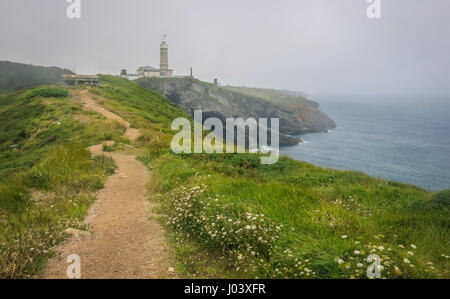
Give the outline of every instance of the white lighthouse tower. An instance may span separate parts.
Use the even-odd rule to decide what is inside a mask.
[[[166,41],[165,42],[166,35],[164,35],[163,39],[160,46],[160,75],[163,77],[172,77],[174,71],[169,69],[168,58],[168,45]]]
[[[132,76],[135,78],[140,78],[144,77],[148,78],[159,77],[173,77],[173,70],[169,69],[168,56],[168,45],[165,40],[168,35],[164,35],[161,42],[160,47],[160,65],[159,69],[151,66],[141,66],[137,69],[137,73]],[[127,77],[132,77],[128,75]]]

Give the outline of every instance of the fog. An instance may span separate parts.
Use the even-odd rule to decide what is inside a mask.
[[[303,91],[313,95],[384,95],[410,97],[450,95],[450,5],[448,0],[382,0],[382,19],[368,19],[366,11],[369,4],[364,0],[127,0],[81,0],[81,19],[69,19],[65,13],[69,4],[64,0],[39,1],[35,0],[0,0],[0,59],[39,65],[65,67],[84,74],[101,73],[118,74],[124,67],[131,74],[140,65],[159,66],[159,45],[162,35],[166,33],[169,46],[169,63],[176,75],[187,75],[191,66],[195,77],[209,82],[216,78],[223,84],[229,84]]]

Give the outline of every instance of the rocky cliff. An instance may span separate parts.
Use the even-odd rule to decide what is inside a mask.
[[[283,90],[278,90],[257,88],[226,86],[225,89],[241,93],[268,101],[284,110],[287,110],[292,113],[297,117],[299,123],[299,127],[294,127],[295,134],[322,132],[336,127],[334,121],[319,109],[320,105],[316,102],[309,99],[305,93]]]
[[[305,101],[290,103],[281,100],[283,93],[279,92],[280,101],[278,104],[276,99],[277,93],[273,91],[269,100],[263,96],[254,95],[248,91],[235,88],[220,87],[191,78],[144,78],[137,80],[137,83],[146,88],[154,90],[164,95],[190,115],[193,115],[193,110],[202,110],[205,117],[217,117],[223,120],[228,117],[255,118],[279,118],[280,122],[280,145],[291,145],[300,142],[301,140],[290,135],[324,131],[335,127],[334,122],[327,116],[318,109],[318,104],[311,101]]]

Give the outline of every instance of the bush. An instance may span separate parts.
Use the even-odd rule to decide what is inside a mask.
[[[114,173],[116,166],[112,159],[104,156],[98,156],[91,158],[91,154],[79,144],[66,143],[57,145],[47,152],[47,155],[25,175],[25,182],[28,187],[42,189],[52,190],[63,186],[75,190],[85,189],[90,190],[96,190],[103,187],[102,182],[105,174],[109,174]]]
[[[450,189],[446,190],[444,190],[440,192],[433,196],[433,197],[427,204],[428,207],[434,210],[446,210],[450,209]]]
[[[203,184],[189,189],[185,188],[176,189],[169,193],[169,215],[167,224],[183,235],[196,237],[199,243],[207,249],[216,250],[222,253],[228,264],[234,266],[234,271],[243,275],[261,275],[273,278],[293,277],[294,273],[280,270],[288,264],[295,262],[295,257],[291,251],[281,251],[277,244],[283,231],[283,225],[278,225],[266,216],[262,214],[253,214],[246,212],[244,208],[236,205],[221,205],[217,203],[219,199],[201,199],[201,194],[206,190]]]
[[[418,211],[450,211],[450,189],[448,190],[444,190],[432,196],[431,199],[427,200],[418,200],[412,203],[411,206],[412,209]]]
[[[261,164],[260,158],[258,155],[246,154],[235,154],[231,155],[230,163],[235,167],[240,168],[250,169],[254,169],[258,168]]]
[[[0,187],[0,209],[12,213],[16,213],[21,211],[27,207],[30,203],[30,193],[25,187],[17,185],[5,185]]]
[[[94,168],[106,170],[104,171],[108,174],[114,174],[117,167],[117,166],[114,160],[110,157],[109,157],[102,155],[97,155],[99,156],[94,156],[93,160]]]
[[[38,169],[33,169],[26,174],[25,177],[25,184],[29,187],[31,188],[46,189],[50,187],[50,177],[48,173],[43,171],[42,169],[36,168]]]
[[[36,97],[53,98],[68,97],[69,95],[67,90],[57,88],[49,87],[41,87],[43,88],[34,89],[27,93],[26,93],[25,97],[26,99],[30,99]]]
[[[141,161],[146,164],[150,163],[153,160],[157,158],[164,153],[169,151],[167,148],[167,144],[168,143],[157,140],[151,140],[145,148],[143,152],[138,158]]]
[[[114,152],[116,149],[117,145],[115,144],[110,145],[108,144],[103,144],[102,146],[102,150],[105,152]]]

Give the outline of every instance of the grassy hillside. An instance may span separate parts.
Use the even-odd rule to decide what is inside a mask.
[[[181,263],[180,269],[196,277],[344,278],[366,278],[366,268],[371,264],[366,259],[371,254],[378,254],[382,259],[382,276],[390,278],[418,278],[449,277],[449,210],[450,196],[448,192],[435,195],[415,187],[377,179],[355,172],[330,170],[283,158],[274,166],[261,165],[255,155],[208,155],[178,156],[168,153],[155,158],[143,157],[159,175],[159,184],[153,187],[159,192],[158,198],[163,204],[162,210],[167,216],[167,224],[172,230]],[[205,251],[211,253],[205,258]]]
[[[81,104],[69,94],[75,88],[64,88],[48,86],[29,89],[14,93],[0,96],[0,184],[0,278],[29,277],[41,269],[45,261],[52,253],[50,249],[64,239],[63,231],[67,228],[82,228],[81,220],[95,197],[95,191],[101,189],[107,176],[114,172],[115,165],[113,160],[105,157],[92,157],[86,147],[109,140],[114,140],[120,145],[131,143],[122,137],[125,127],[117,122],[108,120],[96,113],[83,109]],[[102,88],[93,89],[94,96],[101,97],[104,105],[127,118],[135,125],[142,127],[145,133],[137,143],[154,144],[168,139],[168,120],[184,114],[175,108],[169,101],[126,80],[112,77],[104,77]]]
[[[363,278],[370,263],[365,260],[370,253],[382,257],[382,276],[393,278],[418,278],[449,277],[449,211],[450,193],[434,194],[416,187],[372,178],[361,173],[324,169],[283,157],[276,165],[261,165],[257,155],[175,155],[169,148],[171,137],[170,124],[174,118],[187,115],[162,96],[121,78],[102,76],[100,87],[90,88],[90,93],[98,102],[139,128],[143,135],[134,143],[123,138],[124,127],[95,113],[84,110],[79,102],[70,95],[73,88],[45,87],[29,89],[0,97],[0,199],[0,277],[28,277],[41,269],[54,246],[64,239],[62,232],[67,227],[83,227],[80,222],[98,190],[114,168],[114,162],[104,157],[92,158],[85,147],[114,139],[119,146],[109,150],[119,150],[130,143],[139,154],[139,158],[153,172],[149,187],[154,200],[158,201],[170,242],[177,251],[178,270],[190,277],[328,278]]]
[[[60,81],[63,74],[74,74],[70,71],[56,67],[44,67],[6,61],[0,61],[0,93],[4,93],[16,91],[25,88],[34,86],[54,84]]]
[[[248,95],[256,97],[269,101],[274,104],[286,107],[289,107],[297,105],[309,105],[318,109],[319,105],[314,102],[309,100],[304,96],[295,96],[284,91],[271,89],[267,89],[246,87],[225,86],[221,88],[223,88],[237,92],[243,93]]]

